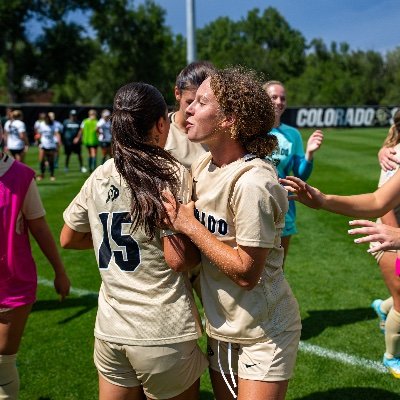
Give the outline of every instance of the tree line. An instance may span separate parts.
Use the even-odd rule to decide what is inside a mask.
[[[53,103],[80,104],[110,104],[116,90],[125,83],[131,81],[143,81],[154,85],[161,90],[169,104],[174,104],[173,89],[176,75],[186,64],[186,40],[181,34],[174,35],[165,22],[166,11],[153,0],[136,5],[133,0],[10,0],[0,2],[0,103],[24,102],[34,93],[51,92]],[[269,7],[264,10],[254,9],[239,21],[234,21],[227,17],[218,18],[196,32],[198,59],[209,60],[219,67],[238,64],[257,70],[268,79],[281,80],[290,92],[290,106],[325,105],[395,105],[399,103],[397,89],[400,83],[400,46],[384,54],[374,51],[353,51],[346,42],[326,44],[320,37],[307,42],[301,32],[293,28],[275,8]],[[88,14],[88,25],[67,18],[73,10]],[[32,21],[43,27],[42,34],[32,39],[28,28]]]

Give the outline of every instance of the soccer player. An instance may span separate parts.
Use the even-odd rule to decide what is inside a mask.
[[[92,109],[88,111],[88,117],[82,121],[80,129],[78,133],[78,140],[81,140],[83,144],[87,147],[89,157],[88,160],[88,166],[90,173],[93,172],[96,167],[97,161],[97,149],[99,142],[98,143],[97,126],[98,121],[97,118],[97,114],[96,110]]]
[[[50,175],[50,180],[53,181],[56,179],[54,174],[55,170],[55,159],[57,151],[58,146],[61,141],[60,134],[51,120],[49,114],[46,114],[44,120],[39,123],[37,127],[37,138],[40,142],[39,147],[39,157],[40,169],[41,173],[37,178],[39,181],[44,179],[45,175],[46,167],[46,161],[49,167]]]
[[[206,152],[206,148],[201,144],[189,141],[187,137],[186,118],[185,110],[195,100],[196,91],[202,82],[216,70],[210,62],[204,61],[197,61],[191,63],[182,70],[180,72],[177,77],[174,92],[178,107],[177,111],[173,112],[169,114],[170,124],[170,128],[164,149],[171,153],[182,165],[189,169],[194,161]]]
[[[0,228],[0,373],[0,398],[14,400],[18,399],[19,385],[19,377],[16,364],[17,355],[26,323],[33,304],[36,300],[37,280],[36,266],[32,254],[29,239],[30,232],[51,265],[55,274],[54,285],[56,292],[60,294],[62,299],[69,294],[70,283],[50,230],[45,218],[45,213],[34,178],[35,174],[33,170],[0,151],[0,207],[1,211]],[[0,131],[0,143],[3,136]]]
[[[112,118],[113,152],[114,157],[103,164],[90,176],[64,213],[65,222],[60,239],[63,247],[79,249],[94,248],[102,281],[99,296],[99,304],[95,328],[95,342],[94,359],[99,375],[99,391],[101,400],[127,399],[134,400],[142,399],[142,390],[149,399],[196,400],[199,393],[199,379],[208,362],[196,344],[201,332],[201,326],[192,294],[184,270],[198,264],[200,257],[197,249],[185,236],[161,230],[167,217],[162,200],[162,191],[167,190],[184,203],[191,197],[191,179],[187,176],[188,171],[163,149],[169,129],[169,122],[166,103],[158,90],[150,85],[142,83],[130,83],[119,89],[115,96]]]
[[[280,237],[288,205],[286,192],[279,183],[275,168],[265,157],[271,154],[277,145],[276,136],[264,134],[272,128],[274,120],[273,106],[261,83],[252,72],[235,69],[218,70],[200,85],[194,101],[187,109],[188,138],[193,142],[207,145],[210,151],[192,165],[195,204],[181,205],[166,193],[166,205],[173,229],[188,236],[202,253],[201,286],[205,315],[211,378],[216,399],[225,400],[237,397],[241,400],[284,399],[289,379],[294,368],[301,328],[298,305],[284,276],[282,268],[283,256]],[[238,375],[238,386],[235,390]]]
[[[13,110],[11,113],[11,119],[7,120],[4,126],[4,138],[5,146],[4,150],[12,155],[17,161],[24,162],[25,155],[28,149],[29,142],[27,136],[25,123],[22,120],[22,112],[19,110]]]
[[[78,136],[80,125],[77,119],[77,114],[76,110],[72,109],[69,114],[69,118],[63,121],[62,141],[64,146],[65,156],[65,171],[68,172],[69,170],[69,163],[71,154],[73,153],[77,154],[79,165],[80,170],[82,173],[87,172],[87,169],[83,166],[83,162],[81,152],[81,142]]]
[[[282,178],[292,173],[303,180],[307,180],[311,174],[313,167],[313,160],[314,154],[320,147],[323,141],[323,132],[319,130],[314,131],[310,136],[307,142],[306,152],[304,152],[302,139],[299,131],[295,128],[281,122],[281,118],[287,106],[286,90],[283,84],[279,81],[273,81],[265,82],[264,88],[274,104],[275,116],[274,128],[270,131],[278,138],[278,149],[271,157],[278,170],[279,177]],[[285,259],[288,252],[290,240],[292,235],[297,233],[296,220],[296,209],[294,201],[289,201],[289,208],[285,218],[285,227],[282,233],[282,245],[284,249]]]
[[[384,324],[386,349],[383,358],[383,363],[396,379],[400,377],[400,261],[396,253],[389,250],[400,250],[400,230],[398,226],[399,216],[400,193],[398,189],[400,184],[400,171],[387,173],[382,166],[382,173],[378,189],[373,193],[349,196],[326,195],[295,177],[289,177],[281,180],[288,190],[294,193],[293,197],[311,208],[321,208],[336,213],[349,216],[365,218],[383,216],[381,221],[373,222],[366,220],[359,220],[351,221],[350,225],[362,227],[349,230],[350,235],[362,234],[367,236],[355,240],[356,243],[372,242],[369,251],[375,255],[379,263],[384,280],[392,297],[384,301],[375,300],[372,305]],[[400,128],[400,111],[395,120],[395,125],[391,128],[394,141],[388,144],[393,145],[397,142]],[[393,149],[400,149],[398,143]]]
[[[110,118],[111,114],[109,110],[106,109],[102,111],[100,120],[98,122],[96,127],[98,135],[99,143],[102,153],[102,165],[109,158],[111,158],[111,141],[112,137],[111,132],[111,122]]]
[[[164,149],[174,156],[182,165],[189,169],[194,161],[206,152],[207,148],[200,143],[195,143],[190,141],[187,136],[186,119],[186,109],[195,99],[196,92],[201,83],[217,69],[209,62],[205,61],[196,61],[191,63],[181,70],[177,77],[174,92],[177,105],[177,111],[169,113],[170,127]],[[196,267],[191,269],[188,273],[191,284],[195,292],[201,301],[200,278],[200,272],[201,264]]]

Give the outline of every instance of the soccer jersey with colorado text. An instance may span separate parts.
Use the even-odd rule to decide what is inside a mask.
[[[283,250],[280,246],[280,234],[284,224],[284,216],[288,206],[287,193],[277,180],[276,170],[270,162],[250,155],[222,167],[218,167],[213,164],[211,154],[207,153],[192,165],[195,207],[195,214],[201,223],[221,241],[233,248],[237,245],[270,249],[258,284],[251,290],[245,290],[236,284],[206,257],[202,254],[201,287],[206,319],[206,330],[208,335],[218,340],[240,343],[253,343],[265,340],[288,330],[298,330],[301,326],[298,305],[284,276],[282,268]]]

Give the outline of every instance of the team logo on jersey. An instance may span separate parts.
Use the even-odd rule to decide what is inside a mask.
[[[108,189],[108,194],[106,202],[107,204],[109,201],[113,201],[119,197],[119,189],[113,185],[112,184],[109,190]]]
[[[194,214],[196,218],[200,222],[212,233],[217,236],[226,236],[228,233],[228,223],[224,219],[215,217],[210,214],[207,215],[206,213],[195,208],[194,210]]]

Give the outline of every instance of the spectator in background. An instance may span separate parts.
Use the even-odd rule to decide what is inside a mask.
[[[87,147],[89,156],[88,161],[88,165],[90,173],[93,172],[96,167],[97,161],[97,148],[99,143],[97,133],[97,111],[91,108],[88,112],[88,117],[82,121],[78,135],[79,139],[81,139],[83,144]]]
[[[5,145],[4,150],[12,155],[17,161],[24,162],[25,155],[28,149],[29,144],[27,136],[25,123],[22,120],[23,116],[21,110],[15,110],[11,112],[11,118],[5,123],[4,130],[5,137],[4,139]]]
[[[37,138],[40,142],[39,148],[39,152],[40,174],[37,178],[37,180],[41,180],[45,177],[46,165],[46,161],[50,172],[50,180],[55,182],[54,168],[55,170],[54,163],[58,143],[61,143],[61,139],[58,132],[55,128],[51,120],[50,116],[46,113],[44,120],[39,123],[37,129]]]
[[[273,81],[265,82],[264,88],[274,104],[275,114],[275,122],[271,133],[275,135],[278,139],[278,150],[272,154],[271,159],[276,166],[278,171],[279,177],[283,178],[292,173],[303,180],[307,180],[311,174],[313,167],[313,153],[319,149],[323,141],[323,131],[317,130],[312,133],[307,142],[306,152],[304,152],[302,137],[299,131],[295,128],[281,122],[281,118],[287,106],[287,101],[285,87],[280,81]],[[296,207],[294,201],[289,201],[289,208],[285,218],[285,227],[282,233],[282,246],[284,249],[285,259],[287,255],[290,241],[292,235],[297,233],[296,220]]]
[[[102,165],[109,158],[111,158],[111,141],[112,137],[111,132],[111,114],[109,110],[106,109],[102,111],[101,117],[97,124],[97,130],[99,143],[102,153]]]
[[[81,152],[81,142],[79,138],[78,133],[80,128],[80,124],[77,119],[77,114],[76,110],[71,110],[69,114],[69,118],[63,121],[62,142],[64,147],[65,157],[65,171],[68,172],[69,168],[70,157],[72,153],[77,154],[79,165],[80,170],[82,173],[87,172],[87,169],[83,166],[83,162]]]

